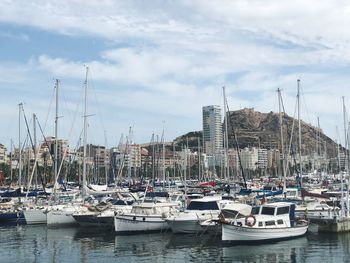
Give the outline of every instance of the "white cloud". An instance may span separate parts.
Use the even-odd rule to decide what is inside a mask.
[[[276,88],[281,88],[285,95],[286,108],[293,112],[297,78],[301,78],[311,117],[321,115],[329,119],[338,113],[338,98],[343,95],[350,96],[347,85],[349,81],[347,74],[350,61],[350,31],[346,28],[350,21],[350,4],[346,1],[317,0],[303,1],[254,0],[188,1],[114,1],[110,0],[38,1],[14,1],[6,0],[0,2],[0,21],[4,24],[14,24],[71,36],[87,36],[112,42],[107,50],[104,46],[94,59],[84,61],[68,57],[61,57],[45,54],[30,58],[27,64],[0,64],[0,83],[19,85],[16,89],[23,90],[26,80],[33,87],[43,85],[43,79],[60,78],[73,91],[77,93],[84,79],[84,63],[91,67],[91,77],[96,83],[96,91],[110,112],[114,108],[146,112],[153,116],[169,115],[174,117],[173,121],[178,124],[176,117],[192,119],[186,123],[188,130],[200,127],[201,106],[208,104],[222,104],[221,87],[227,85],[231,110],[247,106],[264,111],[277,110]],[[27,41],[29,46],[31,36],[24,34],[14,35],[1,30],[0,37]],[[135,117],[124,113],[113,115],[124,124]],[[73,110],[75,94],[67,104]],[[137,116],[134,121],[145,123]],[[119,43],[128,43],[120,48]]]

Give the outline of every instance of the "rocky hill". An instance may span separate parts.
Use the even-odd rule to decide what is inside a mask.
[[[245,109],[229,112],[228,130],[229,140],[229,146],[234,147],[233,131],[232,126],[236,132],[238,143],[240,148],[249,147],[258,147],[270,149],[275,148],[280,149],[280,133],[279,114],[274,112],[264,113],[258,112],[251,108],[245,108]],[[319,136],[318,150],[323,154],[326,149],[328,157],[335,157],[337,151],[335,142],[327,136],[319,129],[302,121],[302,127],[301,131],[302,137],[302,150],[303,154],[311,154],[316,151],[317,137]],[[292,145],[297,145],[298,135],[298,121],[287,115],[284,115],[283,120],[284,141],[292,139]],[[198,136],[201,140],[202,134],[201,130],[180,136],[174,140],[176,145],[186,145],[187,141],[190,148],[197,148],[198,142]],[[292,132],[293,123],[294,119],[294,128]]]

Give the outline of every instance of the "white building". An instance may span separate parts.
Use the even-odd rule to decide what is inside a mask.
[[[210,154],[221,154],[223,146],[223,137],[221,117],[221,110],[220,106],[214,105],[206,106],[202,107],[203,129],[203,133],[204,149],[205,153]]]
[[[263,149],[259,148],[258,151],[258,168],[261,169],[266,169],[268,166],[268,153],[267,149]]]
[[[0,163],[5,163],[7,161],[6,152],[7,151],[6,147],[2,144],[0,144]]]
[[[258,149],[253,147],[254,148],[247,148],[247,147],[241,150],[241,161],[243,169],[248,170],[256,170],[258,163]]]

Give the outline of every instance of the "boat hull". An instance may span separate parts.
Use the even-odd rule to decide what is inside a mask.
[[[46,224],[47,222],[47,213],[46,209],[31,209],[29,210],[24,210],[23,212],[26,223],[27,224]]]
[[[114,218],[114,225],[116,233],[126,233],[145,232],[164,231],[168,229],[168,225],[166,221],[161,216],[151,215],[144,216],[136,215],[116,215]]]
[[[222,224],[222,241],[232,241],[236,242],[240,241],[245,242],[250,242],[263,241],[274,240],[289,239],[301,236],[305,234],[308,228],[308,225],[299,226],[282,228],[257,228],[241,226],[237,226],[228,224]]]
[[[114,222],[114,217],[112,216],[107,216],[87,215],[73,215],[73,217],[80,226],[87,227],[96,227],[109,228],[113,228]]]
[[[73,217],[73,213],[77,211],[73,208],[69,208],[67,209],[61,209],[57,210],[53,209],[48,212],[47,215],[47,225],[50,226],[69,225],[73,225],[77,224],[76,220]]]
[[[17,222],[17,221],[19,217],[19,216],[17,212],[4,212],[0,213],[0,223],[6,223],[13,222]]]
[[[196,233],[204,231],[204,230],[201,226],[198,220],[174,220],[168,219],[166,221],[169,227],[173,233],[188,233],[186,234]]]

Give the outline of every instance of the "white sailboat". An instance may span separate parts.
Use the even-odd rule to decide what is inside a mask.
[[[47,214],[47,226],[68,225],[78,224],[77,223],[73,216],[74,213],[78,213],[81,210],[87,209],[86,207],[82,206],[84,197],[86,196],[86,150],[87,128],[87,94],[88,76],[88,72],[89,68],[87,66],[86,69],[85,87],[84,114],[84,130],[83,141],[84,145],[83,166],[83,184],[81,193],[83,199],[77,200],[73,203],[55,205],[50,208]],[[55,168],[56,174],[55,183],[56,187],[59,172],[56,164]],[[57,122],[58,118],[57,107],[56,108],[56,141],[57,139]],[[57,147],[55,152],[55,159],[57,160]],[[57,104],[57,97],[56,99],[56,106]],[[57,144],[56,142],[56,148]]]
[[[168,229],[168,225],[165,219],[178,207],[178,203],[166,202],[143,202],[141,203],[137,203],[132,206],[131,212],[118,214],[114,215],[114,225],[116,233],[129,233],[142,232],[163,231]]]

